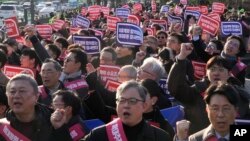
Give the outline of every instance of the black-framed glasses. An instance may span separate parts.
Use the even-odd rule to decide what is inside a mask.
[[[126,102],[130,105],[134,105],[138,103],[139,102],[145,102],[145,100],[141,100],[136,98],[127,98],[129,99],[123,98],[118,98],[117,100],[116,98],[116,103],[119,104],[125,104]]]
[[[150,75],[154,76],[154,74],[145,70],[141,67],[140,68],[139,66],[138,71],[146,73]]]
[[[157,36],[158,39],[165,39],[165,37],[163,36]]]

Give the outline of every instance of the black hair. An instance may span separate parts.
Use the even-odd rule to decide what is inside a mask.
[[[172,33],[168,36],[172,36],[175,37],[178,41],[179,44],[186,42],[186,41],[183,35],[179,33],[174,32]]]
[[[35,67],[37,67],[37,65],[41,65],[41,62],[37,55],[35,51],[29,48],[25,48],[24,50],[23,48],[22,55],[25,56],[29,56],[30,59],[35,59]]]
[[[65,105],[65,106],[69,106],[72,107],[72,115],[74,116],[79,114],[81,110],[81,103],[79,98],[77,94],[71,91],[67,90],[59,90],[54,93],[53,94],[53,99],[56,96],[62,96],[62,99]]]
[[[245,55],[246,53],[246,48],[244,42],[241,37],[234,35],[233,35],[229,37],[228,36],[227,41],[231,39],[235,39],[239,41],[240,42],[239,49],[239,53],[236,55],[239,57],[241,57]]]
[[[217,55],[218,56],[213,56],[213,57],[209,59],[206,65],[206,69],[208,70],[210,68],[214,65],[217,65],[225,68],[229,71],[230,71],[232,67],[231,66],[227,59],[226,59],[222,57]]]
[[[67,49],[69,45],[68,41],[64,38],[60,37],[58,38],[56,38],[55,41],[56,42],[60,43],[62,46],[62,48],[66,48]]]
[[[225,97],[226,97],[226,98],[230,103],[236,107],[237,107],[237,106],[239,95],[236,89],[231,85],[230,84],[221,82],[222,83],[217,84],[213,84],[207,88],[207,90],[205,92],[205,98],[204,96],[205,103],[209,105],[212,97],[215,95],[221,95]]]
[[[81,64],[81,68],[80,68],[82,72],[82,73],[86,73],[87,72],[86,69],[86,64],[88,63],[87,56],[87,55],[82,49],[78,48],[75,48],[71,49],[68,51],[74,54],[75,54],[75,58],[76,62],[80,62]]]
[[[7,56],[5,52],[4,54],[4,52],[0,50],[0,69],[4,67],[3,66],[6,64],[7,60]]]
[[[47,44],[46,47],[53,52],[56,56],[57,57],[53,59],[58,59],[59,55],[60,57],[61,51],[56,45],[52,44]]]

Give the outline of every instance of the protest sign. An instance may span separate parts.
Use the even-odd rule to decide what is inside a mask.
[[[130,6],[126,4],[127,5],[123,5],[122,8],[126,8],[129,9],[130,7]]]
[[[200,7],[188,6],[184,9],[187,10],[197,11],[200,12],[201,11]]]
[[[242,27],[241,23],[237,22],[233,22],[227,21],[229,22],[221,22],[221,30],[223,35],[242,35]]]
[[[117,89],[121,83],[115,81],[109,80],[107,80],[105,88],[110,91],[115,92],[116,92]]]
[[[140,46],[143,42],[143,33],[142,29],[138,26],[130,23],[117,23],[116,34],[117,32],[116,40],[117,38],[117,44],[123,46],[129,45],[136,46]]]
[[[106,7],[102,6],[101,10],[103,13],[105,18],[106,17],[108,16],[110,12],[110,8],[108,7]]]
[[[204,31],[214,36],[217,34],[220,24],[218,21],[211,18],[207,16],[203,15],[201,15],[197,24],[203,28],[203,32]]]
[[[126,8],[116,8],[116,12],[114,13],[116,13],[116,17],[123,18],[128,18],[128,16],[130,13],[130,9]]]
[[[102,80],[103,84],[107,84],[105,83],[109,80],[118,81],[118,72],[120,71],[120,67],[116,66],[106,65],[100,65],[99,69],[100,73],[99,71],[101,79],[101,82]]]
[[[151,0],[151,2],[152,12],[156,12],[156,7],[157,9],[156,2],[155,0]]]
[[[188,4],[188,0],[180,0],[180,3],[184,5],[187,5]]]
[[[80,15],[77,15],[75,22],[76,22],[76,26],[85,28],[89,28],[90,24],[90,20]]]
[[[150,21],[151,25],[157,24],[163,27],[166,32],[167,30],[167,21],[165,20],[157,20],[151,19]]]
[[[100,15],[101,9],[102,7],[98,5],[93,5],[88,7],[89,19],[92,20],[92,21],[97,19]]]
[[[81,28],[76,28],[70,27],[70,34],[72,35],[78,32]]]
[[[214,13],[223,14],[225,9],[225,4],[223,3],[217,2],[213,2],[212,5],[212,12]]]
[[[196,79],[202,79],[206,74],[206,63],[196,62],[198,61],[192,61],[192,63],[194,70],[194,75]]]
[[[120,22],[121,21],[120,18],[117,17],[107,16],[107,28],[112,31],[115,31],[116,30],[117,22]]]
[[[35,27],[38,32],[41,36],[42,38],[47,39],[51,37],[52,33],[52,29],[51,25],[47,24],[44,24],[40,25],[35,25]]]
[[[4,25],[5,25],[8,37],[15,37],[19,36],[19,31],[17,23],[16,17],[10,17],[12,18],[8,18],[4,20]]]
[[[169,11],[170,7],[169,5],[162,5],[160,11],[160,13],[167,13]]]
[[[155,28],[146,28],[148,35],[151,35],[155,36]]]
[[[165,93],[165,94],[169,94],[168,88],[168,84],[167,79],[164,78],[159,80],[159,85]]]
[[[187,17],[187,15],[191,15],[195,17],[197,21],[199,18],[201,13],[198,11],[189,10],[185,10],[184,17],[185,20]]]
[[[56,31],[60,30],[65,23],[65,21],[63,20],[55,20],[53,24],[52,25],[53,29]]]
[[[168,14],[168,24],[172,24],[181,23],[179,24],[183,25],[183,19],[181,17],[175,16]]]
[[[97,37],[93,37],[81,36],[74,35],[73,38],[73,42],[76,44],[78,44],[82,46],[84,50],[87,54],[96,54],[100,53],[101,46],[100,41]]]
[[[4,74],[10,78],[11,78],[16,75],[21,73],[23,74],[27,74],[33,77],[34,79],[35,75],[35,72],[37,71],[27,68],[19,67],[17,66],[5,65],[3,69]]]
[[[221,21],[220,16],[219,14],[215,13],[211,13],[207,15],[207,16],[220,22]]]
[[[103,36],[103,32],[99,30],[95,29],[90,29],[95,32],[95,36],[97,36],[98,38],[98,36],[102,38]]]
[[[127,23],[128,21],[128,23],[132,23],[138,25],[139,26],[140,25],[140,21],[138,17],[134,15],[128,15]]]

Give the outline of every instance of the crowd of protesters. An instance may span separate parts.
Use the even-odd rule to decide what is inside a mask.
[[[209,33],[200,25],[196,16],[189,15],[184,18],[185,9],[190,5],[177,4],[169,6],[168,13],[162,13],[160,9],[142,5],[142,10],[133,9],[133,4],[125,4],[139,20],[143,33],[143,42],[138,46],[118,43],[116,30],[111,30],[106,16],[101,12],[93,19],[90,13],[79,10],[62,12],[60,16],[51,15],[50,25],[59,20],[64,21],[60,29],[54,30],[50,37],[44,38],[36,27],[40,24],[38,19],[35,25],[20,27],[19,36],[22,40],[2,35],[0,47],[0,141],[11,140],[36,141],[69,141],[73,140],[100,141],[126,140],[131,141],[169,141],[174,140],[178,141],[191,140],[199,141],[222,138],[229,140],[229,126],[235,123],[235,119],[250,120],[250,111],[249,104],[250,96],[245,87],[245,80],[247,73],[247,65],[241,60],[250,50],[250,12],[225,7],[223,13],[218,14],[220,23],[226,21],[234,21],[240,23],[242,34],[236,35],[223,35],[220,29],[215,34]],[[170,108],[177,104],[184,107],[184,119],[176,122],[176,126],[172,126],[161,113],[162,109]],[[100,53],[89,53],[83,45],[76,43],[74,36],[85,37],[98,37],[100,41]],[[107,82],[102,78],[103,68],[109,66],[120,69],[115,76],[117,86],[114,91],[107,87]],[[74,27],[73,20],[78,15],[89,18],[91,22],[88,28]],[[87,127],[86,120],[99,119],[106,124],[93,129]],[[23,69],[19,74],[11,75],[7,68],[13,67]],[[168,22],[169,14],[181,18],[184,22]],[[150,20],[165,20],[168,24],[165,28],[160,24],[152,24]],[[197,70],[196,64],[202,65],[205,71]],[[109,16],[116,16],[115,10],[109,12]],[[160,84],[160,80],[167,80],[164,87]],[[211,5],[207,5],[207,12],[211,14]],[[71,33],[71,28],[78,28],[75,33]],[[154,33],[149,33],[148,28],[154,29]],[[96,35],[96,30],[102,33],[102,36]],[[126,23],[126,18],[120,20]],[[199,65],[197,69],[203,69]]]

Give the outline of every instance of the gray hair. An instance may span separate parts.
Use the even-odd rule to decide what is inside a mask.
[[[38,85],[35,79],[30,76],[31,75],[23,74],[19,74],[15,75],[15,76],[11,78],[7,84],[6,89],[6,93],[8,93],[10,88],[10,84],[14,81],[21,80],[27,81],[29,84],[30,82],[30,84],[33,88],[35,94],[38,94]]]
[[[55,60],[51,58],[47,58],[43,63],[43,64],[47,63],[51,63],[49,62],[53,63],[54,67],[56,71],[62,72],[62,67],[59,62],[58,62]]]
[[[116,98],[119,98],[123,92],[124,92],[130,88],[134,88],[138,91],[139,95],[142,99],[144,101],[145,101],[148,93],[147,89],[139,83],[133,80],[129,81],[127,81],[121,84],[117,89]]]
[[[134,79],[136,79],[137,75],[137,69],[132,65],[127,65],[123,66],[120,70],[121,71],[127,72],[128,73],[128,77]]]
[[[150,69],[156,76],[156,80],[154,81],[158,82],[166,73],[165,69],[161,61],[155,58],[151,57],[147,58],[146,58],[143,63],[142,66],[148,65],[149,67],[150,65]]]

